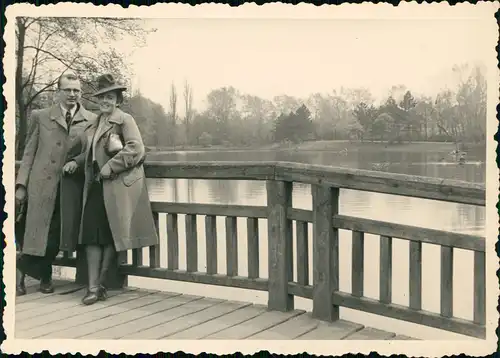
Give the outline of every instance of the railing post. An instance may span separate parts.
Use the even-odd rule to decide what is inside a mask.
[[[476,324],[482,325],[486,325],[486,301],[485,297],[486,293],[485,268],[486,261],[485,252],[480,252],[476,251],[474,254],[474,281],[473,319]]]
[[[312,185],[313,209],[313,311],[313,317],[325,321],[334,321],[339,319],[339,306],[333,306],[333,293],[339,289],[339,244],[338,229],[333,227],[333,216],[338,214],[339,198],[339,189],[320,185]]]
[[[288,311],[294,309],[294,299],[293,295],[288,294],[288,282],[293,280],[293,242],[292,221],[287,219],[287,209],[292,206],[292,183],[281,181],[273,181],[269,180],[267,184],[268,226],[268,292],[269,296],[268,301],[268,306],[269,310]]]

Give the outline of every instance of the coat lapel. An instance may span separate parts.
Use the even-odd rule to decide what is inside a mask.
[[[103,123],[99,125],[99,121],[104,120],[101,118],[103,117],[99,118],[97,127],[96,128],[97,131],[95,141],[96,143],[100,141],[100,140],[104,135],[104,134],[112,128],[112,124],[108,121],[106,121]],[[101,128],[98,127],[100,126]]]
[[[60,105],[54,105],[50,112],[50,118],[61,126],[68,131],[68,127],[66,121],[65,116]],[[84,121],[91,121],[92,115],[80,104],[78,104],[79,107],[75,114],[71,124],[73,124]]]
[[[68,131],[68,127],[60,105],[56,104],[57,105],[52,106],[50,113],[50,119],[54,121],[60,125],[67,131]]]
[[[121,114],[121,110],[117,109],[116,108],[108,119],[103,125],[100,132],[95,140],[98,141],[113,127],[113,124],[122,124],[123,120]],[[102,113],[99,117],[100,121],[102,117]]]
[[[86,118],[83,114],[82,112],[85,111],[83,107],[83,106],[80,105],[79,108],[75,114],[72,120],[72,124],[75,124],[83,121],[87,119]]]
[[[91,122],[93,118],[93,114],[87,110],[80,104],[79,107],[78,111],[76,112],[74,117],[72,123],[76,123],[80,122],[85,121]]]

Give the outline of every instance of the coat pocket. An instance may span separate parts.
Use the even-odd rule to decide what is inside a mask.
[[[140,167],[135,167],[122,176],[122,180],[125,186],[129,187],[136,182],[144,177],[144,172],[142,166],[138,166]]]

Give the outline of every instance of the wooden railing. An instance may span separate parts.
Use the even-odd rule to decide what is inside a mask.
[[[159,245],[167,245],[167,268],[160,267],[160,247],[149,247],[149,266],[143,265],[142,249],[133,250],[131,264],[123,263],[120,267],[122,274],[257,290],[268,292],[268,309],[286,311],[294,309],[294,296],[312,299],[314,317],[327,321],[339,319],[339,308],[344,307],[428,326],[479,338],[485,338],[485,237],[339,215],[339,189],[350,189],[422,198],[481,206],[485,206],[485,187],[481,184],[389,173],[280,162],[164,162],[146,161],[145,168],[147,178],[215,179],[222,180],[264,180],[267,186],[267,206],[254,206],[151,202],[156,220],[161,212],[167,215],[167,240]],[[474,251],[473,317],[471,321],[454,317],[453,306],[453,256],[456,248]],[[441,246],[440,313],[422,310],[422,247],[425,243]],[[392,248],[393,238],[409,240],[409,306],[392,303]],[[380,235],[379,300],[364,297],[364,233]],[[352,292],[339,291],[339,229],[352,231]],[[247,252],[248,276],[242,277],[238,271],[238,248],[237,217],[247,218]],[[312,184],[312,211],[292,208],[292,182]],[[227,273],[223,275],[218,272],[216,216],[225,217]],[[259,269],[259,219],[266,219],[268,228],[268,278],[262,278]],[[198,215],[205,215],[206,259],[206,272],[198,272],[198,244],[197,221]],[[186,270],[179,270],[179,246],[178,216],[185,214]],[[58,263],[67,266],[75,266],[75,259],[66,254]],[[309,282],[309,253],[312,248],[313,282]],[[293,255],[293,223],[296,227],[296,255]],[[309,248],[308,227],[312,225],[313,247]],[[296,259],[297,275],[294,281],[293,263]]]

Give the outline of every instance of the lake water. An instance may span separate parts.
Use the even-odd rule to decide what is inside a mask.
[[[382,168],[386,172],[420,175],[484,183],[485,179],[484,152],[468,153],[466,164],[460,165],[450,156],[445,153],[423,152],[377,152],[360,150],[344,154],[321,151],[273,151],[192,152],[164,153],[153,158],[171,161],[257,161],[278,160],[366,169]],[[366,192],[340,189],[340,213],[344,215],[485,236],[485,209],[480,207]],[[148,187],[151,199],[157,201],[249,205],[266,205],[266,193],[265,182],[252,181],[188,180],[148,179]],[[149,288],[162,289],[228,299],[243,300],[267,305],[267,293],[254,291],[143,278],[129,277],[129,284]],[[349,309],[341,308],[341,318],[357,322],[365,325],[400,333],[423,339],[468,339],[464,336]],[[472,320],[473,294],[473,252],[456,249],[454,259],[454,315]],[[423,244],[423,309],[438,313],[440,306],[440,246]],[[409,305],[409,241],[393,239],[393,303]],[[378,299],[379,289],[379,238],[372,235],[365,235],[365,296]],[[351,292],[351,233],[340,229],[340,291]],[[247,276],[246,219],[238,219],[239,275]],[[293,204],[295,208],[312,209],[311,189],[309,185],[295,183],[293,189]],[[267,277],[267,231],[266,220],[259,220],[260,242],[260,277]],[[218,272],[226,274],[224,218],[218,218]],[[199,271],[206,271],[204,217],[198,217],[198,249]],[[179,239],[180,269],[186,269],[184,215],[179,215]],[[295,297],[295,308],[312,310],[312,301]],[[166,243],[166,224],[165,215],[160,215],[161,242]],[[161,266],[166,267],[166,244],[161,247]],[[309,256],[312,263],[312,230],[309,224]],[[144,250],[145,264],[148,264],[148,251]],[[312,283],[312,265],[309,270]]]

